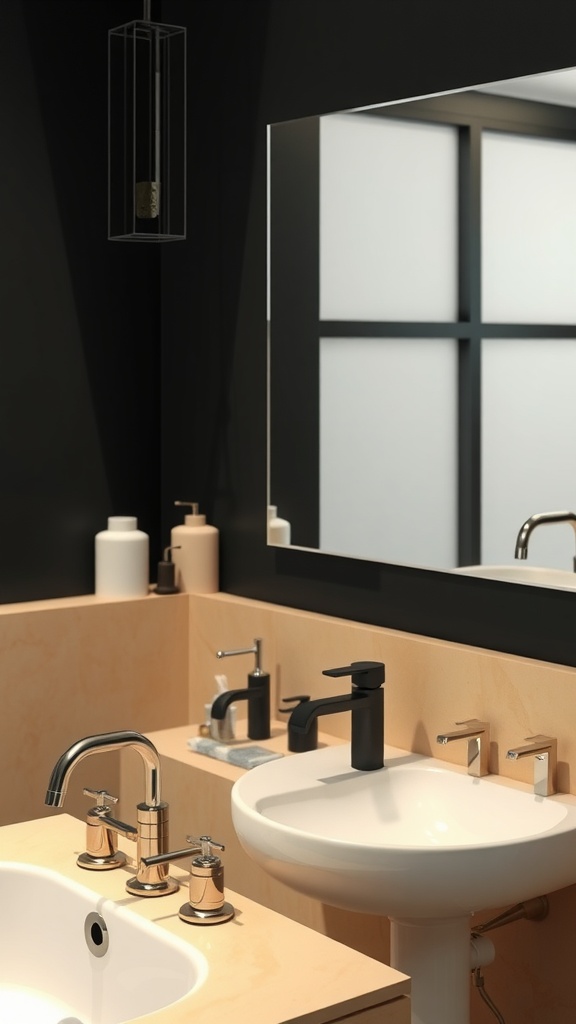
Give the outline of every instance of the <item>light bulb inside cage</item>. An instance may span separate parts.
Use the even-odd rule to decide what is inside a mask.
[[[110,240],[165,242],[186,238],[186,28],[155,23],[148,18],[122,25],[109,31],[109,119],[108,236]]]

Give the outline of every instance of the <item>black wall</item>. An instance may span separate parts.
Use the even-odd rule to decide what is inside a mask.
[[[0,7],[0,132],[2,160],[0,263],[0,602],[87,593],[93,589],[93,537],[111,514],[137,514],[142,528],[159,536],[160,403],[160,302],[159,253],[150,247],[123,246],[107,242],[107,28],[133,16],[133,4],[85,0],[77,3],[54,0],[5,0]]]
[[[141,15],[141,4],[107,0],[4,0],[0,8],[1,125],[4,174],[0,288],[1,532],[0,601],[20,600],[92,590],[93,535],[113,513],[135,514],[152,538],[153,562],[178,518],[172,505],[175,498],[197,500],[222,532],[221,588],[237,593],[574,664],[572,595],[331,558],[269,549],[264,545],[266,493],[265,184],[265,123],[574,65],[576,13],[572,0],[556,0],[534,14],[524,3],[417,0],[166,0],[153,6],[153,18],[187,26],[189,33],[189,208],[187,241],[158,247],[106,241],[106,49],[108,28]]]

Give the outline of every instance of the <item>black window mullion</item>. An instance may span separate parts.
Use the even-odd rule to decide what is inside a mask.
[[[481,300],[481,207],[480,202],[481,174],[480,131],[474,124],[459,129],[458,208],[458,262],[459,322],[468,322],[468,332],[460,337],[458,353],[458,565],[477,564],[481,562]]]

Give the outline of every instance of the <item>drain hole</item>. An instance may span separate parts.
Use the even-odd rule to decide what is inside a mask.
[[[97,957],[102,957],[106,954],[109,944],[109,936],[106,924],[102,916],[95,912],[91,912],[85,919],[84,930],[85,937],[88,948],[93,955]]]

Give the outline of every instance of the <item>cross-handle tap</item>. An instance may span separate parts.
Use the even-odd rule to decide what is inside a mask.
[[[131,840],[137,840],[137,829],[110,816],[111,805],[118,803],[118,798],[103,790],[84,788],[83,794],[97,800],[96,805],[90,808],[86,817],[86,851],[80,854],[77,859],[78,866],[90,870],[109,870],[124,865],[127,859],[125,853],[118,850],[117,837],[120,835]]]
[[[324,670],[323,674],[332,677],[352,676],[351,693],[302,702],[293,710],[288,725],[289,743],[295,744],[308,731],[319,716],[347,711],[351,711],[352,719],[351,746],[351,764],[353,768],[365,771],[378,770],[384,766],[384,714],[383,685],[385,677],[385,666],[382,662],[358,661],[347,666]]]
[[[543,797],[553,795],[556,791],[557,749],[557,739],[546,735],[541,734],[531,737],[526,737],[527,745],[509,749],[506,755],[507,759],[516,760],[531,756],[534,760],[534,795]]]
[[[204,835],[198,838],[186,835],[186,842],[191,845],[186,848],[152,857],[144,857],[145,864],[150,867],[196,855],[192,861],[189,880],[189,902],[182,905],[179,910],[179,918],[187,923],[200,924],[210,924],[221,923],[231,918],[234,914],[234,907],[224,899],[224,873],[220,858],[212,852],[215,850],[224,851],[224,845],[215,841],[209,836]]]
[[[108,817],[109,806],[104,802],[109,796],[103,791],[92,791],[100,800],[100,805],[87,814],[87,830],[95,825],[94,818],[99,819],[98,825],[112,833],[120,834],[137,843],[137,875],[127,881],[126,888],[131,894],[141,896],[161,896],[177,891],[178,883],[169,876],[165,865],[149,867],[144,863],[144,857],[163,853],[168,847],[168,804],[160,800],[160,762],[158,751],[148,738],[135,731],[118,731],[86,737],[76,742],[61,755],[52,771],[45,800],[47,806],[62,807],[71,773],[82,760],[95,753],[108,752],[130,747],[140,754],[145,766],[145,801],[137,806],[137,829]],[[119,866],[119,863],[98,863],[98,858],[90,855],[78,862],[81,867],[93,870]],[[87,839],[88,853],[102,841],[108,842],[101,831],[97,836]]]
[[[489,774],[490,734],[490,726],[488,722],[474,719],[454,723],[462,728],[437,735],[437,744],[447,744],[455,740],[468,739],[467,754],[467,769],[470,776],[478,778]]]

